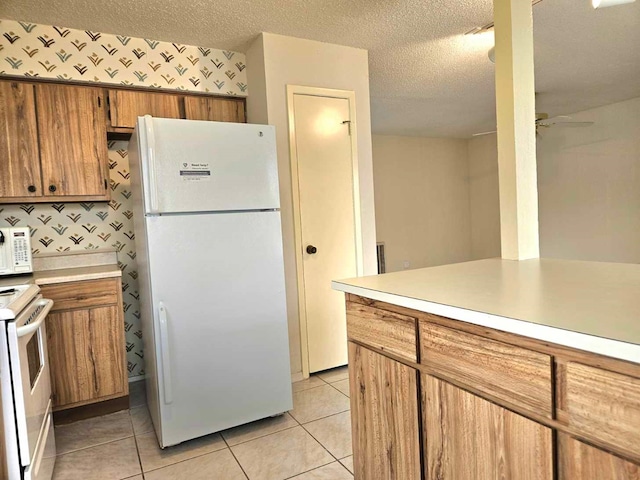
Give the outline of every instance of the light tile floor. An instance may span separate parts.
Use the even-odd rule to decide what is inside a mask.
[[[146,405],[143,381],[130,385],[131,410],[56,427],[57,457],[54,480],[265,480],[353,480],[353,469],[347,371],[345,367],[324,372],[293,385],[294,410],[282,416],[258,421],[161,450],[158,445]]]

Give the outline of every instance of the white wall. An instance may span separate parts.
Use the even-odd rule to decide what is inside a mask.
[[[577,121],[594,121],[595,125],[585,128],[551,128],[543,132],[538,142],[538,169],[541,253],[543,257],[634,263],[640,263],[640,98],[630,100],[570,115]]]
[[[467,140],[454,139],[373,135],[373,148],[377,240],[385,243],[386,266],[388,272],[405,269],[404,262],[409,262],[409,268],[418,268],[470,260],[471,250],[471,232],[467,152]]]
[[[471,259],[479,259],[497,257],[501,257],[500,212],[497,149],[497,139],[495,134],[491,134],[472,138],[468,140],[469,190],[471,225]]]
[[[375,274],[377,270],[375,246],[375,229],[368,62],[368,54],[365,50],[266,33],[262,33],[254,42],[247,53],[248,82],[252,86],[247,102],[248,121],[254,123],[267,123],[276,127],[285,261],[285,270],[292,373],[301,373],[300,330],[297,293],[291,180],[286,90],[287,85],[301,85],[354,91],[356,97],[357,139],[362,233],[365,274]]]
[[[540,237],[541,257],[631,263],[640,263],[640,98],[630,100],[572,114],[574,121],[594,121],[594,126],[583,128],[553,127],[542,131],[537,143]],[[485,142],[470,141],[470,165],[472,172],[476,167],[486,173],[477,177],[472,173],[471,187],[472,223],[483,227],[481,235],[472,234],[474,258],[479,258],[492,249],[499,252],[499,226],[494,222],[500,208],[495,200],[497,193],[497,156],[495,150],[495,136],[489,136]]]

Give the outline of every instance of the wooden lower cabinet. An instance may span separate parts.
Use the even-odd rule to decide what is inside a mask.
[[[418,374],[416,370],[349,341],[350,388],[355,478],[359,480],[417,480],[421,479],[418,385]]]
[[[558,480],[594,479],[601,480],[640,480],[640,465],[631,462],[582,442],[560,432],[558,436],[558,448],[559,468]]]
[[[428,480],[640,480],[640,365],[538,341],[349,294],[347,302],[350,390],[355,480],[423,479]],[[417,332],[412,326],[417,321]]]
[[[431,376],[422,374],[421,379],[422,391],[423,435],[425,446],[425,478],[429,480],[489,480],[498,479],[521,480],[553,480],[553,453],[552,430],[457,387]]]
[[[79,297],[79,304],[74,309],[69,300],[71,292],[87,290],[85,284],[89,284],[98,290],[102,290],[119,286],[121,281],[108,280],[51,285],[50,289],[42,287],[43,297],[54,299],[54,311],[47,316],[47,337],[54,406],[56,411],[120,397],[128,395],[128,379],[125,356],[124,324],[121,302],[118,298],[113,305],[99,305],[102,297],[97,296],[94,305],[88,305],[84,294]],[[55,303],[58,296],[65,309],[56,309]]]

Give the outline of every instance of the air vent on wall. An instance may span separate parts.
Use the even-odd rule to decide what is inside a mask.
[[[377,252],[377,256],[378,274],[386,273],[385,251],[385,247],[383,242],[379,242],[381,243],[377,243],[377,247],[376,248]]]

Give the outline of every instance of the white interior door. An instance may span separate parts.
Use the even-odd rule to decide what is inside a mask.
[[[304,302],[307,332],[309,371],[314,372],[347,364],[347,350],[346,321],[344,295],[331,289],[331,280],[357,276],[357,259],[353,167],[350,128],[350,108],[348,99],[296,94],[293,98],[298,179],[302,258]]]

